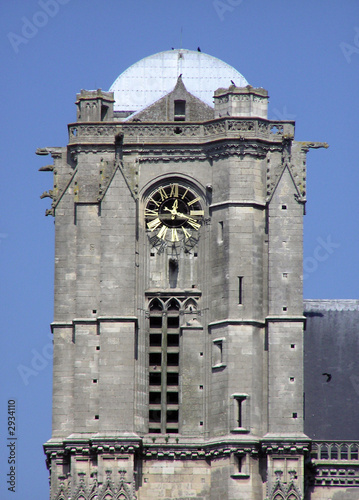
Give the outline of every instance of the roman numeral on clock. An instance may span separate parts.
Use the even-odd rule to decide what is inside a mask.
[[[157,216],[157,218],[153,220],[148,222],[147,225],[148,229],[150,229],[152,231],[159,227],[162,223],[160,219]]]
[[[171,184],[170,198],[171,197],[179,198],[178,197],[178,184]]]

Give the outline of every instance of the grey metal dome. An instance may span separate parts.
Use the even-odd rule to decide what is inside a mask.
[[[158,53],[145,58],[132,65],[121,74],[110,87],[110,91],[114,92],[115,103],[113,108],[117,111],[137,111],[146,107],[173,90],[177,81],[178,76],[182,73],[182,80],[188,91],[209,105],[213,107],[213,95],[215,90],[220,87],[228,88],[233,80],[238,88],[248,85],[247,81],[236,69],[219,59],[202,52],[183,49],[176,49]]]

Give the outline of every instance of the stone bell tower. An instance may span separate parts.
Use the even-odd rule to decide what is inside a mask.
[[[304,494],[304,459],[310,440],[303,434],[303,383],[302,220],[305,202],[305,166],[307,150],[326,144],[294,141],[294,122],[267,120],[268,91],[250,86],[239,72],[225,63],[203,53],[181,49],[156,54],[136,63],[119,77],[108,92],[83,90],[77,96],[77,121],[69,125],[69,144],[65,147],[38,149],[37,154],[51,154],[55,163],[41,170],[53,170],[52,206],[45,214],[55,216],[55,315],[52,329],[54,340],[53,421],[52,437],[44,446],[51,477],[51,500],[146,499],[302,499]]]

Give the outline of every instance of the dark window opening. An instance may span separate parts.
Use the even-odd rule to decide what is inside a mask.
[[[108,106],[102,105],[101,108],[101,121],[103,121],[107,118],[108,110],[109,110]]]
[[[161,412],[160,410],[150,409],[149,412],[149,421],[152,422],[161,422]]]
[[[150,328],[153,329],[158,329],[162,328],[162,317],[160,316],[152,316],[154,317],[150,317]]]
[[[242,401],[241,399],[237,399],[238,408],[237,409],[237,423],[238,427],[242,427]]]
[[[174,103],[174,120],[177,121],[185,121],[186,109],[186,101],[184,100],[175,100]]]
[[[148,353],[149,373],[149,389],[148,394],[149,400],[148,427],[150,433],[179,433],[179,408],[179,372],[180,320],[179,316],[180,302],[173,296],[163,305],[159,298],[153,299],[150,304],[149,331],[148,329],[150,349]],[[173,267],[176,272],[177,261],[169,260],[169,268]]]
[[[167,404],[178,404],[179,400],[178,393],[176,392],[167,392]]]
[[[167,365],[170,366],[178,366],[179,364],[179,353],[167,353]]]
[[[174,259],[170,259],[169,262],[169,282],[170,288],[176,288],[177,286],[178,272],[179,270],[178,265],[178,261]]]
[[[238,302],[241,306],[243,297],[242,298],[243,290],[243,278],[242,276],[238,276]]]
[[[167,423],[177,423],[178,421],[178,410],[167,410]]]
[[[161,364],[161,353],[150,353],[149,358],[149,362],[150,366],[155,366],[153,365],[160,366]]]
[[[159,392],[150,392],[149,397],[149,403],[152,404],[161,404],[161,393]]]
[[[179,346],[179,334],[168,334],[167,337],[167,345],[170,347],[175,347]]]
[[[161,373],[150,373],[149,376],[149,383],[150,385],[159,386],[161,385]]]
[[[321,447],[320,458],[323,459],[328,459],[329,457],[328,450],[327,446],[323,446]]]
[[[160,334],[150,334],[150,346],[161,346],[162,339],[162,335]]]
[[[170,386],[177,386],[178,384],[179,378],[179,374],[177,373],[167,373],[167,385]]]
[[[170,329],[175,329],[179,328],[179,317],[177,316],[174,317],[168,316],[167,321],[167,327]]]
[[[236,461],[237,473],[242,473],[243,459],[243,458],[244,457],[236,455],[238,456],[234,457],[236,458]]]

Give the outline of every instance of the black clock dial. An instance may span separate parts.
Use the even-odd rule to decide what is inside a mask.
[[[187,187],[177,183],[163,185],[157,189],[148,197],[145,209],[145,220],[147,230],[157,239],[174,244],[181,241],[188,242],[194,240],[203,222],[204,212],[200,197],[193,191]]]

